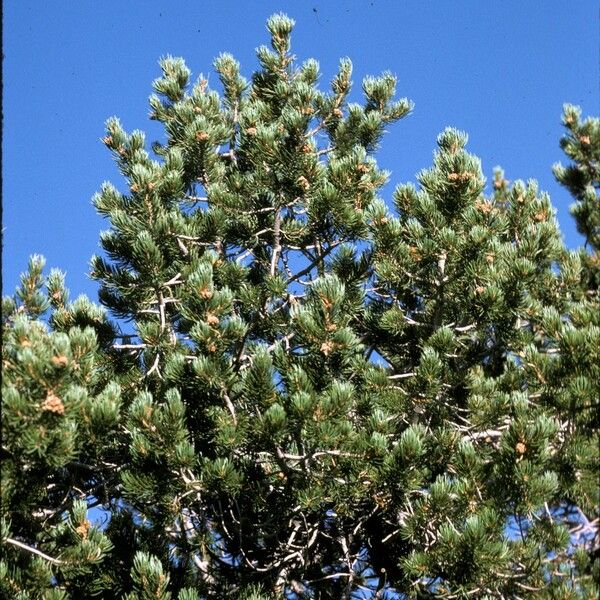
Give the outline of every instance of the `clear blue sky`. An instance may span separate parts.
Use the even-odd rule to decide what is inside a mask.
[[[49,265],[65,269],[72,294],[86,293],[96,299],[96,285],[86,277],[90,255],[99,252],[98,233],[109,226],[96,215],[89,199],[105,179],[121,187],[123,183],[101,139],[105,118],[117,114],[127,130],[144,129],[152,141],[161,133],[147,117],[151,81],[159,75],[157,59],[164,54],[183,56],[196,77],[202,72],[217,85],[210,63],[220,51],[231,51],[241,63],[247,77],[255,67],[254,47],[269,42],[264,22],[273,12],[283,11],[297,21],[292,46],[299,59],[317,58],[323,71],[322,86],[327,86],[341,56],[349,56],[354,62],[355,99],[359,98],[361,77],[389,69],[399,77],[398,93],[415,101],[415,113],[392,127],[377,157],[381,166],[392,171],[391,184],[383,192],[388,201],[395,183],[414,181],[415,172],[430,165],[437,134],[450,124],[470,134],[469,150],[482,157],[484,171],[490,181],[494,165],[502,165],[509,180],[535,178],[552,197],[568,246],[575,247],[580,241],[568,214],[569,196],[554,182],[550,165],[564,158],[559,147],[561,106],[565,102],[579,104],[586,115],[599,113],[599,3],[591,0],[193,0],[101,0],[65,0],[58,2],[4,0],[3,262],[3,292],[11,294],[31,252],[45,254]]]

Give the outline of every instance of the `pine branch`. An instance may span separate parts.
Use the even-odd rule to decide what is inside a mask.
[[[64,561],[54,558],[48,555],[33,547],[27,545],[19,541],[9,537],[4,539],[4,542],[11,544],[33,554],[37,555],[51,563],[58,565],[65,564]]]
[[[406,373],[396,374],[388,376],[388,380],[392,380],[404,379],[407,378],[413,377],[417,374],[414,372],[410,372]]]
[[[309,273],[316,267],[322,266],[323,261],[325,257],[329,255],[334,249],[334,248],[343,242],[339,239],[338,241],[332,242],[329,247],[325,250],[319,253],[318,257],[309,265],[297,273],[286,281],[286,285],[290,285],[289,284],[299,280],[305,275]]]
[[[280,237],[281,217],[281,210],[279,207],[275,215],[273,231],[273,245],[270,268],[270,272],[271,278],[275,276],[277,270],[277,266],[281,249]]]
[[[232,418],[234,425],[237,425],[237,419],[234,405],[231,399],[225,390],[222,391],[223,398],[228,409],[232,417]]]

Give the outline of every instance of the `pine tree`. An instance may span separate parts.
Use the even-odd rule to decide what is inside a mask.
[[[108,121],[104,139],[128,185],[127,194],[106,182],[93,201],[111,226],[100,238],[106,256],[92,258],[92,276],[100,283],[100,300],[116,321],[84,297],[70,302],[59,271],[42,278],[43,261],[35,256],[15,298],[3,301],[2,591],[9,598],[123,597],[128,599],[267,598],[592,598],[598,590],[597,526],[598,520],[598,405],[600,373],[600,328],[597,292],[599,120],[580,122],[577,108],[564,109],[569,135],[562,144],[575,165],[554,170],[577,200],[573,215],[595,254],[565,249],[549,198],[532,182],[510,184],[498,169],[488,196],[479,160],[466,151],[467,135],[449,128],[440,135],[432,167],[418,174],[418,185],[398,185],[390,208],[377,193],[389,178],[373,157],[386,129],[413,109],[408,99],[394,100],[396,79],[389,73],[363,80],[363,103],[350,103],[352,63],[343,59],[327,93],[318,89],[319,67],[314,59],[298,64],[289,49],[293,21],[281,14],[267,21],[272,46],[257,49],[260,67],[247,82],[230,54],[215,59],[223,94],[211,90],[202,75],[193,86],[183,59],[165,57],[150,100],[151,116],[165,127],[166,144],[152,143],[152,159],[141,131],[126,133],[116,117]],[[104,525],[90,518],[93,506],[103,507]]]
[[[569,158],[576,162],[564,168],[560,163],[554,166],[554,172],[558,181],[568,189],[576,201],[571,208],[571,213],[575,218],[578,230],[585,237],[586,245],[592,250],[590,255],[582,254],[586,269],[587,281],[583,284],[589,289],[588,293],[597,293],[600,282],[599,250],[600,243],[600,121],[596,118],[589,118],[581,122],[581,110],[577,107],[566,104],[564,108],[563,122],[568,132],[561,140],[561,146]]]
[[[2,392],[2,521],[3,558],[0,564],[0,588],[4,598],[69,598],[68,590],[74,589],[80,595],[92,595],[103,588],[103,561],[113,546],[98,523],[91,523],[88,512],[95,505],[111,502],[116,478],[119,448],[113,437],[117,429],[121,402],[120,388],[110,378],[111,367],[100,349],[108,350],[114,334],[103,310],[82,296],[70,304],[62,273],[53,270],[46,280],[42,275],[45,260],[34,255],[14,299],[5,298],[3,303]],[[52,308],[51,329],[40,317]],[[45,283],[48,297],[41,290]]]

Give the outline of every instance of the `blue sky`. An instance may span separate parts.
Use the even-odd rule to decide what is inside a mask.
[[[341,57],[349,56],[354,63],[355,99],[359,99],[361,78],[390,69],[398,78],[398,94],[415,101],[415,112],[391,128],[377,156],[380,165],[393,173],[382,197],[389,201],[395,183],[414,181],[416,172],[430,165],[437,134],[449,125],[469,132],[469,150],[481,157],[489,181],[494,167],[501,164],[510,180],[534,178],[552,196],[567,244],[572,248],[581,243],[568,214],[569,196],[554,180],[550,165],[564,158],[558,144],[562,103],[580,104],[585,115],[599,114],[599,3],[594,0],[206,0],[202,1],[64,0],[60,2],[4,0],[3,251],[3,293],[12,293],[31,253],[42,253],[49,267],[64,269],[73,297],[83,292],[96,299],[96,284],[86,276],[90,256],[99,251],[98,233],[109,226],[96,215],[89,199],[106,179],[121,187],[123,183],[110,156],[100,140],[106,118],[117,114],[128,131],[138,128],[147,131],[149,140],[160,138],[162,132],[147,117],[151,81],[159,75],[157,59],[164,54],[183,56],[196,77],[203,72],[216,87],[217,80],[210,63],[222,50],[234,53],[247,77],[256,66],[254,48],[269,41],[265,26],[268,16],[281,10],[296,20],[292,49],[301,61],[314,56],[321,63],[323,88],[327,86]]]

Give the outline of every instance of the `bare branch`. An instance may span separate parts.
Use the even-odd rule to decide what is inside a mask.
[[[155,371],[156,371],[158,375],[162,380],[162,377],[159,370],[160,354],[158,352],[152,366],[146,374],[145,377],[149,377]]]
[[[228,394],[224,391],[223,392],[223,397],[226,405],[232,417],[232,418],[234,425],[237,425],[237,421],[235,409],[233,403],[230,398]]]
[[[144,349],[148,347],[148,345],[144,343],[139,343],[141,344],[113,344],[112,347],[114,349],[127,349],[140,350]]]
[[[27,545],[19,541],[9,537],[4,539],[4,543],[9,543],[26,551],[36,555],[54,564],[58,565],[65,564],[64,561],[54,558],[33,547]]]
[[[407,372],[409,373],[404,373],[392,375],[388,376],[388,379],[391,380],[403,379],[413,377],[417,374],[414,372]]]
[[[279,261],[279,255],[281,251],[280,235],[281,219],[281,213],[279,208],[275,214],[273,233],[273,247],[271,259],[270,269],[270,273],[271,277],[274,277],[277,269],[278,259]]]
[[[342,242],[340,239],[339,241],[333,242],[328,248],[321,252],[320,252],[318,257],[308,266],[297,273],[292,277],[287,280],[286,285],[298,280],[311,271],[316,267],[321,266],[324,258],[332,252],[334,248]]]
[[[337,147],[333,146],[318,151],[316,154],[318,156],[325,155],[330,153],[336,150],[336,148]]]
[[[209,202],[208,197],[201,197],[197,196],[185,195],[184,198],[186,201],[193,202]]]
[[[168,281],[163,284],[164,287],[170,287],[168,286],[179,284],[184,282],[181,279],[181,273],[179,272]]]

